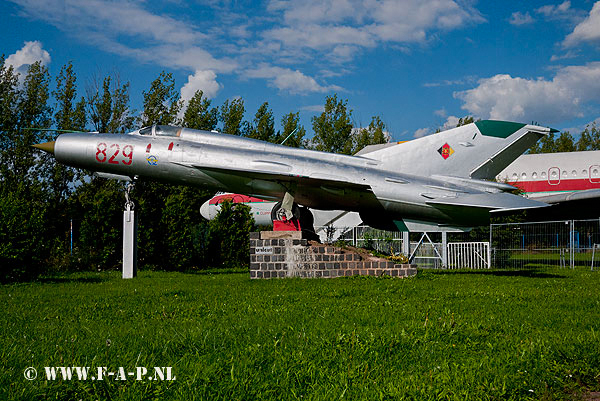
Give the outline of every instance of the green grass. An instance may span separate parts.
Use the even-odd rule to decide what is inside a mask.
[[[0,399],[104,400],[173,399],[236,400],[265,399],[331,400],[426,399],[572,399],[600,389],[600,273],[583,270],[549,270],[497,272],[421,272],[412,279],[369,278],[249,280],[247,273],[199,274],[143,272],[134,280],[121,280],[117,272],[77,274],[32,283],[1,286]],[[46,381],[43,371],[44,366],[106,366],[110,369],[163,366],[172,366],[176,381],[119,381],[112,379],[100,381]],[[23,370],[32,365],[40,374],[34,382],[25,380]]]

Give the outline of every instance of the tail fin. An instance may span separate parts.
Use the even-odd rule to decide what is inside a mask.
[[[492,179],[542,137],[548,133],[556,131],[549,128],[504,121],[484,120],[392,146],[388,146],[370,151],[366,149],[357,155],[382,161],[382,167],[396,172],[426,176],[441,175],[479,179]]]

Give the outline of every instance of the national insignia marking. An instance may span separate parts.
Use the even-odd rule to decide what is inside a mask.
[[[146,159],[149,165],[154,165],[155,167],[158,163],[158,159],[157,157],[153,155],[148,155]]]
[[[454,152],[454,149],[447,143],[446,142],[443,146],[438,149],[438,153],[445,159],[446,159],[451,156]]]

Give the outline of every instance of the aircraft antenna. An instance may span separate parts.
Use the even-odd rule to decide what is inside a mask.
[[[296,127],[280,144],[281,145],[282,145],[297,131],[299,127]]]

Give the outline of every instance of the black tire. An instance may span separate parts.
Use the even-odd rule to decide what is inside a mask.
[[[284,216],[280,215],[282,211],[281,209],[282,201],[278,201],[274,206],[271,211],[271,219],[272,221],[279,220]],[[300,209],[299,207],[295,202],[292,207],[292,210],[293,218],[297,220],[300,218]]]

